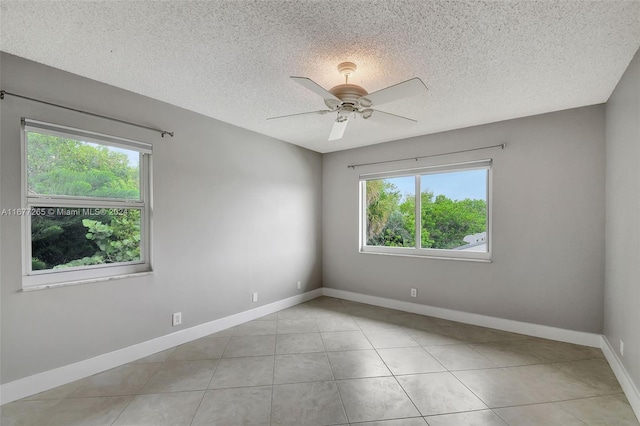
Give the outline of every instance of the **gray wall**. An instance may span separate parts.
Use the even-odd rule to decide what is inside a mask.
[[[1,101],[1,208],[20,208],[20,116],[27,117],[153,143],[154,238],[154,274],[150,276],[39,291],[21,292],[21,225],[18,217],[1,218],[2,379],[4,383],[131,345],[176,331],[170,324],[172,312],[182,311],[185,328],[246,310],[321,286],[321,155],[163,103],[3,53],[0,59],[0,87],[5,90],[173,131],[175,138],[161,138],[159,134],[11,97]],[[251,291],[259,291],[259,303],[251,304]],[[297,280],[303,281],[303,290],[296,290]]]
[[[606,106],[607,167],[606,182],[606,258],[604,320],[604,334],[618,355],[636,386],[640,387],[640,205],[640,53],[636,53],[635,57],[615,89]],[[619,346],[621,338],[624,342],[624,357],[619,353]]]
[[[589,107],[524,118],[328,154],[323,157],[323,285],[327,287],[491,316],[588,332],[602,332],[603,311],[604,253],[605,118],[603,105]],[[360,173],[416,167],[422,165],[493,158],[493,264],[358,253],[358,177]],[[348,169],[347,165],[447,152],[503,143],[508,144],[505,150],[490,150],[387,165]],[[410,286],[418,289],[418,299],[409,298]]]

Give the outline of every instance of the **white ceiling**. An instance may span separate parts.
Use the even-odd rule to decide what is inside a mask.
[[[640,1],[632,1],[392,1],[89,1],[1,1],[0,6],[0,50],[129,90],[323,153],[501,120],[605,102],[640,45]],[[335,67],[342,61],[354,61],[359,68],[350,80],[371,92],[417,76],[429,86],[428,94],[380,106],[380,110],[419,120],[414,126],[398,128],[361,120],[350,123],[342,140],[327,142],[333,118],[327,114],[266,121],[267,117],[324,109],[323,99],[290,80],[289,76],[307,76],[327,89],[343,82]]]

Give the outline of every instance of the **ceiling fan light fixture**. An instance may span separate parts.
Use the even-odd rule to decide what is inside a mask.
[[[359,106],[363,108],[368,108],[372,106],[372,101],[367,98],[363,96],[358,99]]]
[[[324,99],[325,104],[329,109],[333,110],[337,109],[341,102],[339,99]]]
[[[371,117],[373,114],[373,109],[366,109],[362,111],[361,110],[361,115],[363,119],[367,119]]]

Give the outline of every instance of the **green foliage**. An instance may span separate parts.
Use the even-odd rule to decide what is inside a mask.
[[[426,190],[420,194],[421,208],[420,222],[421,226],[421,248],[452,249],[466,245],[463,239],[466,235],[474,234],[486,231],[486,202],[482,200],[452,200],[443,195],[434,196],[433,192]],[[410,193],[403,198],[396,186],[385,180],[367,180],[367,244],[376,246],[409,247],[415,246],[415,197]]]
[[[46,269],[46,263],[36,258],[32,258],[32,270],[39,270]]]
[[[109,216],[59,215],[52,216],[33,216],[31,224],[32,236],[32,256],[48,265],[43,269],[50,269],[57,265],[64,264],[73,260],[93,255],[97,246],[85,238],[86,230],[81,221],[85,218],[109,220]]]
[[[74,260],[65,264],[55,266],[53,269],[62,269],[71,267],[75,267],[95,265],[105,264],[105,259],[99,255],[95,255],[90,257],[82,257],[84,258]]]
[[[130,165],[128,155],[105,146],[56,136],[28,132],[28,190],[30,194],[63,195],[81,197],[129,199],[140,199],[138,165]],[[106,210],[104,214],[97,215],[78,209],[70,208],[73,214],[60,214],[32,217],[32,269],[54,269],[118,262],[140,260],[140,210],[130,209],[113,212]]]
[[[82,223],[88,232],[84,235],[86,239],[93,242],[98,249],[92,256],[87,256],[54,267],[54,269],[110,263],[135,261],[140,260],[140,210],[128,210],[128,215],[115,215],[108,224],[102,223],[101,221],[89,219],[83,219]]]
[[[373,245],[378,245],[398,247],[413,247],[415,239],[415,232],[411,232],[407,227],[406,219],[399,210],[395,210],[390,213],[388,220],[380,233],[374,236],[369,240],[368,244]]]
[[[370,239],[381,234],[389,220],[391,213],[395,211],[401,197],[400,193],[394,185],[383,180],[370,180],[366,182],[367,212],[367,238]]]
[[[432,193],[423,193],[421,198],[422,202],[422,248],[451,249],[465,245],[463,238],[468,235],[486,231],[486,202],[482,200],[475,200],[467,199],[458,201],[450,199],[443,195],[438,195],[434,201]]]
[[[138,167],[129,166],[129,160],[126,154],[112,150],[107,147],[66,138],[29,132],[28,137],[28,189],[30,193],[50,195],[61,195],[126,199],[139,199],[139,176]]]
[[[138,260],[140,259],[140,214],[139,210],[131,210],[128,216],[122,215],[116,216],[111,220],[110,224],[104,224],[99,221],[84,219],[83,224],[88,230],[86,238],[95,242],[100,251],[99,255],[104,257],[108,263],[115,262],[124,262]]]
[[[57,224],[49,222],[43,223],[36,222],[35,225],[37,226],[32,226],[32,235],[32,242],[36,242],[49,240],[53,240],[60,236],[64,231],[62,227]]]

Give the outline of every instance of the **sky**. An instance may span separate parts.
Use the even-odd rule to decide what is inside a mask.
[[[474,199],[481,199],[486,200],[486,170],[470,170],[466,171],[422,175],[421,186],[421,191],[428,189],[433,192],[435,196],[442,194],[453,200],[462,200],[467,198]],[[415,180],[413,176],[394,178],[386,179],[396,185],[401,191],[403,195],[408,193],[413,194],[415,190]]]

